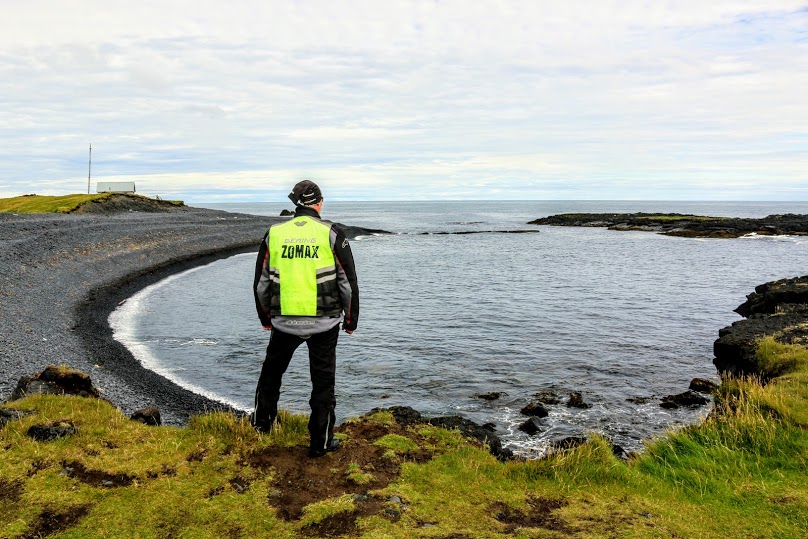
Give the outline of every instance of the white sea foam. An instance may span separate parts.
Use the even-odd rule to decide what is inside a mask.
[[[108,321],[113,333],[113,338],[125,346],[140,363],[143,367],[160,375],[181,387],[197,394],[228,405],[238,410],[249,411],[244,405],[185,379],[179,374],[187,369],[183,368],[173,368],[160,361],[151,351],[147,343],[136,339],[133,329],[137,320],[147,314],[148,310],[145,305],[150,297],[159,292],[160,289],[207,266],[206,264],[170,276],[141,290],[124,302],[110,314]],[[181,344],[194,344],[206,346],[211,346],[217,344],[216,340],[200,338],[182,342]],[[252,256],[249,252],[238,256]]]

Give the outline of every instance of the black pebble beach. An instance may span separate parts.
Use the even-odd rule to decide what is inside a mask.
[[[113,339],[106,319],[118,304],[139,290],[169,275],[197,265],[242,252],[257,251],[260,240],[270,225],[280,219],[184,207],[173,211],[158,213],[128,211],[112,215],[86,214],[0,214],[0,400],[9,399],[19,377],[41,371],[49,364],[65,364],[90,374],[96,386],[127,415],[140,408],[152,405],[160,409],[165,424],[182,425],[193,414],[227,407],[181,388],[141,366],[126,348]],[[245,274],[245,286],[252,286],[252,276]]]

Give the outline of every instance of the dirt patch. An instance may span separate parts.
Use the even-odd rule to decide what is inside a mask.
[[[173,467],[163,463],[159,471],[154,470],[146,472],[146,476],[150,479],[155,479],[161,477],[172,477],[177,475],[177,470]]]
[[[361,533],[357,523],[357,519],[371,515],[380,513],[386,518],[394,522],[400,520],[400,512],[389,508],[385,509],[385,502],[381,498],[363,495],[355,495],[354,500],[357,508],[353,511],[337,513],[318,522],[302,527],[303,534],[310,537],[336,537],[357,536]]]
[[[308,458],[308,447],[272,448],[252,452],[242,457],[243,463],[254,468],[272,472],[274,476],[273,488],[268,497],[270,505],[276,507],[279,518],[289,521],[300,519],[304,507],[313,503],[347,494],[356,494],[357,510],[335,518],[334,522],[317,524],[347,531],[350,526],[340,522],[343,518],[354,522],[356,518],[378,513],[384,502],[377,503],[367,492],[383,488],[399,477],[401,463],[405,461],[423,462],[432,458],[432,454],[419,445],[419,449],[402,456],[385,456],[386,448],[374,446],[373,442],[388,434],[396,434],[408,437],[418,444],[424,443],[419,436],[403,429],[398,425],[385,425],[365,421],[341,425],[336,431],[347,435],[338,451],[317,459]],[[356,475],[348,471],[349,467],[361,470],[362,480],[357,482]]]
[[[195,450],[186,457],[186,461],[190,463],[193,462],[199,462],[203,461],[207,453],[207,450]]]
[[[538,497],[529,497],[528,502],[528,510],[523,512],[500,502],[493,504],[489,510],[493,515],[495,519],[507,525],[507,531],[511,532],[519,528],[540,528],[571,534],[574,530],[568,526],[562,519],[553,514],[556,510],[568,504],[563,499],[553,499]]]
[[[28,477],[33,477],[37,473],[42,470],[46,469],[50,467],[50,463],[43,459],[36,459],[31,462],[29,469],[27,473]]]
[[[89,511],[89,506],[79,506],[71,508],[54,510],[47,509],[40,513],[31,524],[26,532],[19,538],[24,539],[33,539],[42,537],[46,537],[60,533],[76,525]]]
[[[96,487],[110,488],[128,486],[132,484],[134,477],[124,474],[112,474],[98,470],[88,470],[81,462],[65,462],[63,465],[63,473],[68,476],[87,484]]]
[[[24,490],[24,485],[22,481],[16,480],[11,481],[0,478],[0,502],[4,501],[13,502],[11,503],[18,501]]]

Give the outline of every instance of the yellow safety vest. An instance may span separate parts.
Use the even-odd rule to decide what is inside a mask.
[[[271,227],[268,235],[270,288],[270,315],[297,316],[340,316],[341,309],[337,283],[336,261],[330,243],[331,224],[306,216],[300,216],[288,221]]]

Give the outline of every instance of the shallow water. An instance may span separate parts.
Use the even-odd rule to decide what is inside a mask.
[[[539,234],[423,235],[423,232],[534,229],[526,221],[564,211],[657,211],[757,217],[773,213],[808,213],[808,204],[597,202],[477,203],[332,203],[324,208],[324,217],[348,224],[388,230],[404,234],[365,237],[352,241],[361,287],[360,331],[341,337],[338,349],[337,410],[340,419],[361,414],[376,406],[409,405],[428,415],[459,414],[479,422],[494,422],[508,447],[525,453],[540,452],[551,440],[591,431],[601,432],[629,450],[670,427],[697,421],[708,409],[660,409],[659,398],[686,390],[692,377],[717,378],[712,362],[712,345],[720,328],[740,318],[732,311],[758,283],[807,273],[808,237],[752,237],[726,240],[674,238],[641,232],[617,232],[593,228],[540,227]],[[256,319],[251,289],[254,255],[239,255],[166,279],[130,299],[110,317],[116,336],[147,366],[197,392],[249,409],[268,337]],[[518,413],[535,392],[552,389],[565,400],[570,391],[581,392],[590,409],[552,405],[542,433],[531,437],[515,429],[525,418]],[[307,413],[309,385],[305,348],[299,349],[285,378],[280,406]],[[221,209],[276,216],[283,205],[215,205]],[[475,396],[491,390],[508,394],[490,403]],[[648,397],[646,404],[627,402],[627,398]]]

